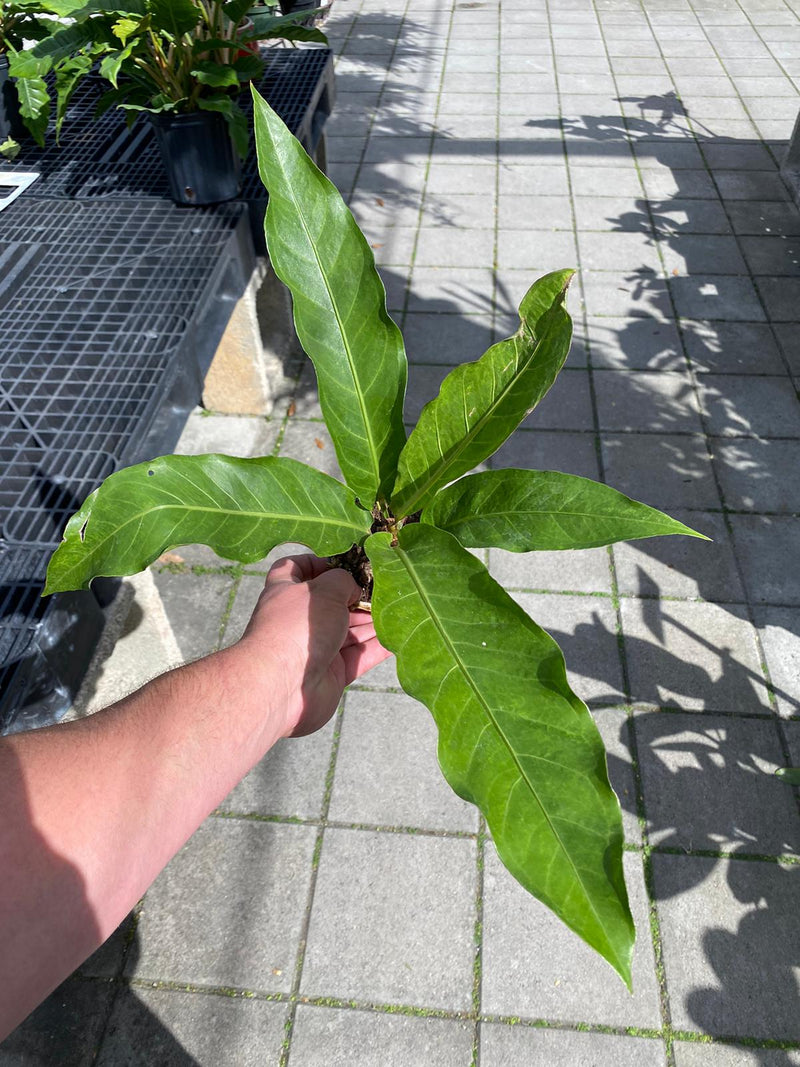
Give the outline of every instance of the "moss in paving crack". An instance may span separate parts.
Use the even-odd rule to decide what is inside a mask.
[[[228,595],[228,600],[219,623],[217,647],[220,647],[225,635],[226,628],[232,612],[234,603],[241,583],[241,566],[238,574],[234,579]]]

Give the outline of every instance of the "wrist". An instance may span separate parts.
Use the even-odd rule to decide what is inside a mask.
[[[261,739],[257,742],[264,752],[277,740],[290,734],[294,726],[301,697],[299,687],[291,683],[297,674],[290,670],[278,647],[265,648],[264,643],[245,634],[240,640],[217,655],[224,658],[224,671],[233,710],[247,705],[247,715],[255,732]]]

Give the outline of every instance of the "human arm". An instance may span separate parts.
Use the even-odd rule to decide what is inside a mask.
[[[325,724],[337,708],[344,686],[385,657],[367,613],[348,610],[361,593],[347,572],[331,569],[311,556],[285,558],[273,568],[243,638],[228,649],[161,676],[113,706],[86,719],[0,739],[0,1039],[110,935],[160,871],[206,817],[279,738],[309,733]]]

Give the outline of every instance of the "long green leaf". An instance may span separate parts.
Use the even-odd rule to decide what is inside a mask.
[[[404,690],[430,707],[439,731],[438,756],[444,775],[458,795],[476,804],[486,817],[500,857],[514,876],[612,964],[629,986],[634,931],[622,871],[622,832],[619,806],[608,782],[603,745],[587,709],[569,688],[561,651],[490,576],[484,567],[449,534],[426,525],[414,524],[401,528],[396,547],[386,533],[371,535],[365,546],[374,569],[373,616],[380,641],[397,655],[398,674]]]
[[[17,79],[16,84],[21,115],[28,129],[38,144],[43,147],[48,124],[50,108],[50,99],[46,84],[41,77],[26,77]]]
[[[62,542],[50,560],[44,593],[87,587],[94,576],[123,576],[141,571],[168,548],[191,543],[206,544],[223,557],[245,563],[261,559],[276,545],[287,541],[304,543],[320,556],[343,552],[368,534],[373,517],[356,505],[352,492],[333,478],[291,459],[267,457],[247,459],[213,454],[196,456],[166,456],[118,471],[103,483],[68,522]]]
[[[397,460],[406,438],[401,414],[408,371],[401,332],[387,314],[384,288],[375,268],[373,253],[335,187],[318,169],[265,100],[253,89],[255,129],[260,175],[269,193],[265,229],[270,258],[277,274],[293,293],[295,322],[300,342],[314,363],[318,378],[320,403],[346,481],[367,507],[390,493],[396,473]]]
[[[708,539],[701,534],[656,509],[631,499],[613,488],[586,478],[560,472],[508,468],[468,475],[440,491],[422,514],[421,521],[452,533],[464,547],[495,547],[517,552],[582,549],[606,545],[625,540],[672,534],[683,534]]]
[[[203,14],[201,5],[193,0],[147,0],[146,6],[149,13],[153,16],[155,31],[163,30],[178,38],[187,33],[191,33],[202,21]]]
[[[92,67],[94,61],[92,56],[85,54],[79,54],[61,63],[57,68],[55,77],[56,97],[56,137],[58,138],[70,101],[79,83]]]
[[[92,21],[84,23],[76,23],[58,30],[51,35],[37,42],[29,52],[32,60],[46,60],[51,66],[72,55],[91,42],[98,27]]]
[[[429,502],[438,488],[457,478],[491,455],[547,393],[567,357],[571,339],[571,320],[563,305],[566,289],[574,272],[566,269],[539,278],[526,295],[520,307],[521,324],[515,335],[492,346],[478,361],[459,366],[444,379],[438,396],[426,405],[400,457],[398,476],[390,504],[397,517],[412,514]]]

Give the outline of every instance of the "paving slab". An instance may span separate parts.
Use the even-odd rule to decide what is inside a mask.
[[[515,592],[511,595],[534,620],[558,642],[566,659],[568,680],[581,699],[592,704],[617,704],[625,698],[617,632],[617,620],[615,608],[610,597],[572,596],[551,594]]]
[[[336,724],[332,722],[315,734],[305,737],[281,739],[253,769],[242,779],[219,805],[220,812],[269,817],[318,819],[322,816],[327,776],[330,765]]]
[[[352,1011],[300,1004],[292,1034],[291,1061],[294,1067],[423,1067],[435,1064],[446,1064],[450,1067],[468,1067],[472,1061],[473,1024],[466,1022],[436,1018],[363,1011]]]
[[[230,575],[217,574],[197,575],[190,573],[173,573],[168,570],[153,570],[154,581],[162,600],[165,612],[180,650],[184,662],[190,662],[208,654],[218,648],[234,582]]]
[[[604,433],[601,437],[601,445],[607,483],[629,496],[660,509],[683,508],[700,509],[719,508],[721,503],[706,439],[700,435],[655,434],[651,435]]]
[[[599,426],[604,431],[636,431],[654,433],[698,433],[702,431],[697,401],[690,376],[678,370],[665,372],[644,370],[633,373],[627,370],[600,370],[593,376]]]
[[[316,829],[308,827],[214,817],[207,820],[164,870],[147,893],[138,925],[138,950],[129,955],[125,974],[136,978],[285,993],[290,990],[306,906]]]
[[[701,321],[684,319],[681,324],[686,351],[696,371],[723,374],[781,374],[786,371],[771,327],[764,323],[729,323],[714,321]]]
[[[608,551],[604,547],[577,551],[540,551],[524,553],[511,552],[499,549],[489,549],[489,569],[492,576],[507,588],[535,590],[551,590],[560,592],[611,593],[611,575]]]
[[[717,441],[714,445],[714,462],[725,503],[730,509],[743,511],[797,513],[800,509],[800,440],[774,440],[760,438],[733,442]]]
[[[754,629],[743,606],[675,601],[641,600],[622,598],[621,616],[632,698],[636,702],[673,707],[684,710],[750,713],[761,713],[769,710],[769,700]]]
[[[59,1063],[87,1067],[93,1064],[96,1050],[114,994],[110,984],[71,978],[61,984],[13,1033],[0,1043],[0,1067],[36,1067]]]
[[[762,855],[797,854],[800,847],[800,819],[791,791],[773,775],[776,768],[785,764],[776,723],[770,719],[754,719],[731,716],[691,715],[640,711],[635,714],[634,721],[649,841],[654,845],[684,850],[740,850]]]
[[[480,1051],[482,1067],[528,1067],[532,1064],[546,1064],[550,1067],[666,1067],[666,1056],[663,1042],[658,1039],[623,1037],[612,1034],[595,1034],[534,1028],[521,1025],[512,1026],[494,1023],[482,1023],[480,1030]]]
[[[797,552],[797,520],[788,516],[766,516],[733,514],[730,518],[735,548],[743,571],[745,585],[752,602],[757,604],[800,605],[800,572],[794,564]]]
[[[336,763],[336,771],[328,816],[332,821],[444,831],[476,833],[478,829],[478,809],[459,798],[446,783],[436,757],[438,730],[428,709],[405,694],[383,694],[352,691],[346,698]]]
[[[486,1013],[534,1020],[544,1018],[561,1021],[660,1028],[661,1020],[644,883],[639,855],[625,854],[626,881],[638,934],[633,962],[633,997],[599,957],[516,882],[498,860],[492,846],[487,846],[484,876],[483,946],[481,1007]]]
[[[612,549],[618,590],[622,595],[646,598],[656,596],[738,603],[745,601],[745,593],[740,579],[730,536],[723,515],[718,512],[688,511],[669,507],[669,515],[712,539],[711,543],[697,538],[680,535],[647,538],[615,544]]]
[[[678,1042],[673,1045],[675,1067],[798,1067],[800,1063],[800,1050],[747,1047],[725,1044],[709,1044],[705,1042]]]
[[[766,607],[757,609],[755,615],[755,621],[759,631],[778,711],[783,716],[800,715],[800,609]]]
[[[795,920],[800,867],[758,861],[653,855],[653,873],[672,1023],[675,1028],[710,1034],[797,1041],[800,1036],[800,1004],[797,991],[800,974],[800,931]]]
[[[704,374],[699,380],[701,399],[709,433],[716,436],[800,437],[800,405],[796,392],[787,376],[749,376]]]
[[[301,984],[302,995],[463,1011],[471,1009],[477,871],[475,842],[466,839],[330,828],[325,833],[316,884]]]
[[[632,319],[607,317],[587,320],[587,332],[593,368],[604,368],[642,370],[683,370],[686,366],[686,360],[676,322],[645,318]]]
[[[98,1067],[136,1067],[148,1063],[166,1067],[217,1067],[222,1064],[234,1064],[248,1067],[279,1062],[284,1036],[285,1004],[227,997],[195,995],[181,991],[124,987],[117,996],[97,1062]]]

